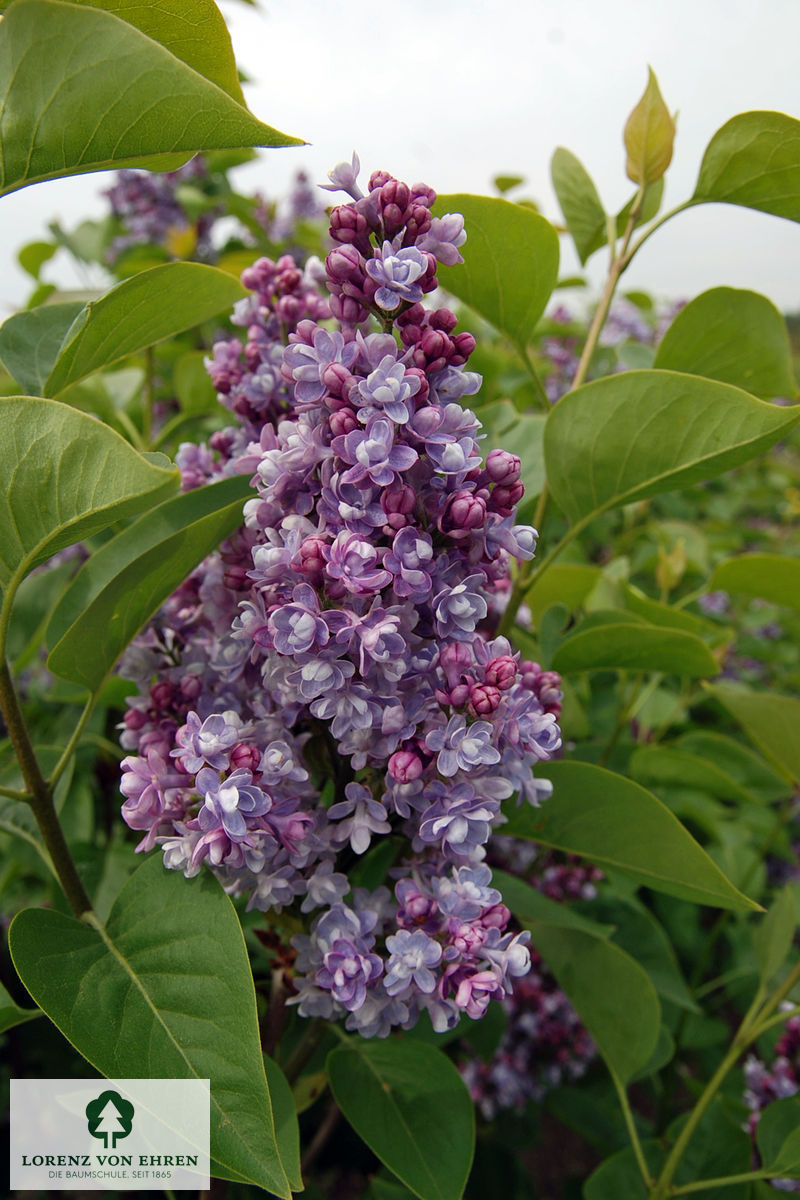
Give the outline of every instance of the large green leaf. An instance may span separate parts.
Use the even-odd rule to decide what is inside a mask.
[[[551,925],[562,925],[567,928],[573,928],[597,937],[608,937],[613,931],[613,925],[604,925],[583,915],[570,906],[551,899],[520,879],[504,871],[495,869],[492,873],[493,884],[501,891],[503,900],[523,927],[529,928],[533,922],[544,921]]]
[[[589,383],[564,396],[548,415],[544,441],[548,483],[556,502],[572,521],[585,520],[612,507],[710,478],[752,458],[785,435],[800,419],[800,411],[770,405],[726,384],[669,371],[632,371]]]
[[[800,558],[791,558],[783,555],[764,553],[749,553],[725,560],[717,565],[709,582],[709,590],[719,589],[763,599],[773,603],[800,608]]]
[[[289,1083],[278,1064],[268,1056],[264,1056],[264,1067],[271,1099],[277,1145],[280,1158],[293,1192],[303,1191],[301,1167],[299,1130],[294,1097]]]
[[[606,238],[606,214],[593,181],[581,162],[572,152],[562,147],[558,147],[551,158],[551,179],[566,223],[582,265]]]
[[[6,586],[14,575],[29,570],[58,550],[75,543],[112,523],[153,505],[178,489],[179,477],[177,470],[158,465],[136,452],[120,436],[97,421],[56,401],[26,397],[0,398],[0,421],[4,433],[0,443],[0,478],[4,483],[0,505],[0,585]]]
[[[180,583],[229,534],[242,523],[243,504],[251,493],[248,476],[236,476],[169,500],[143,516],[88,559],[60,602],[48,631],[48,641],[53,647],[47,663],[55,674],[96,691],[130,641]]]
[[[245,289],[228,274],[214,267],[196,263],[170,262],[141,272],[117,285],[98,300],[90,303],[78,314],[66,335],[45,384],[46,395],[55,396],[86,376],[145,348],[193,327],[231,308],[235,301],[247,295]]]
[[[660,1004],[653,984],[644,970],[631,956],[612,942],[594,937],[583,931],[537,921],[532,927],[532,940],[578,1013],[610,1069],[625,1083],[650,1060],[657,1043],[661,1019]]]
[[[692,202],[717,201],[748,207],[800,222],[800,121],[783,113],[763,111],[756,111],[736,115],[715,133],[704,154]]]
[[[725,682],[708,686],[708,691],[723,704],[752,740],[785,778],[796,787],[800,782],[800,699],[769,692],[757,692],[743,685]]]
[[[14,0],[0,24],[0,195],[38,181],[120,166],[163,155],[171,166],[176,154],[185,157],[199,150],[301,144],[256,119],[245,107],[175,54],[121,17],[99,8],[53,0]],[[148,26],[163,30],[171,15],[147,17]],[[176,38],[186,49],[186,34],[176,27]],[[216,32],[209,47],[212,55],[220,44]],[[196,62],[196,54],[185,55]]]
[[[461,251],[465,263],[454,266],[439,266],[437,273],[442,286],[472,308],[509,338],[514,345],[524,350],[557,282],[559,255],[558,236],[550,223],[534,211],[503,199],[460,194],[440,195],[434,207],[434,214],[460,213],[464,216],[467,240]]]
[[[507,823],[502,832],[580,855],[598,865],[622,871],[639,884],[695,902],[739,910],[752,910],[760,907],[735,888],[667,807],[651,793],[622,776],[587,763],[568,761],[539,764],[536,775],[553,781],[553,796],[538,810],[526,804],[518,808],[506,806]]]
[[[66,334],[84,305],[78,301],[41,306],[22,311],[7,319],[0,328],[0,359],[26,394],[43,395],[47,378],[55,362]]]
[[[600,579],[602,574],[601,569],[594,565],[565,563],[553,565],[538,578],[526,595],[526,602],[530,608],[536,625],[538,626],[544,613],[554,604],[563,604],[571,611],[579,608]]]
[[[214,83],[241,105],[245,104],[229,34],[223,17],[213,0],[147,0],[72,0],[114,13],[161,45],[203,77]]]
[[[330,1052],[327,1062],[331,1090],[346,1119],[377,1156],[420,1200],[460,1200],[469,1173],[474,1149],[474,1110],[466,1088],[454,1064],[436,1047],[416,1040],[402,1039],[374,1040],[354,1039]]]
[[[14,918],[9,936],[14,965],[30,994],[65,1036],[92,1065],[107,1077],[144,1077],[209,1078],[211,1083],[211,1155],[227,1177],[244,1180],[288,1199],[292,1193],[277,1148],[272,1108],[261,1054],[253,982],[241,928],[233,905],[208,871],[191,881],[165,870],[158,855],[142,864],[119,893],[106,926],[96,928],[53,910],[27,909]]]
[[[639,783],[653,787],[673,787],[698,789],[718,798],[740,803],[753,803],[755,798],[733,778],[717,765],[707,759],[678,748],[654,745],[638,747],[631,757],[629,769],[632,776]]]
[[[792,364],[791,348],[785,321],[780,313],[767,298],[755,292],[727,287],[720,287],[704,292],[680,311],[671,324],[658,348],[654,363],[655,367],[693,374],[733,385],[761,397],[794,396],[797,390]]]
[[[681,630],[623,622],[583,630],[581,626],[558,646],[552,658],[551,668],[565,674],[600,669],[655,671],[691,677],[713,676],[719,673],[718,665],[707,645],[694,635]]]

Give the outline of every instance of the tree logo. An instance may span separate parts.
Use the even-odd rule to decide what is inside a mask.
[[[127,1137],[133,1127],[134,1105],[115,1091],[107,1090],[88,1104],[85,1109],[89,1131],[94,1138],[103,1139],[105,1149],[114,1149],[118,1139]]]

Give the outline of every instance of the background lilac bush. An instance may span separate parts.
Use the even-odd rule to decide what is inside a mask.
[[[110,83],[102,48],[111,22],[139,64],[169,60],[162,117],[139,128],[135,153],[162,157],[163,174],[132,171],[129,132],[112,108],[89,145],[81,96],[63,85],[67,63],[48,58],[55,103],[42,115],[23,71],[0,77],[13,122],[0,190],[119,161],[108,217],[22,250],[34,287],[29,306],[0,327],[6,493],[0,548],[3,743],[0,747],[0,821],[9,856],[0,884],[10,927],[0,1006],[13,1072],[141,1074],[141,1046],[159,1044],[158,1072],[212,1074],[214,1188],[318,1196],[668,1196],[699,1192],[757,1198],[798,1177],[796,1003],[797,578],[796,370],[785,321],[763,296],[721,287],[667,309],[642,293],[618,294],[625,267],[659,225],[693,204],[724,202],[800,219],[797,121],[782,114],[746,113],[723,126],[704,153],[694,194],[670,213],[660,211],[675,129],[652,74],[623,131],[632,201],[609,215],[579,160],[561,148],[551,164],[564,224],[582,262],[609,245],[608,286],[588,318],[557,302],[559,232],[500,179],[497,197],[445,196],[345,162],[321,192],[300,175],[290,198],[239,195],[227,174],[254,146],[293,142],[246,111],[224,25],[211,0],[201,0],[214,66],[163,9],[142,5],[135,18],[49,0],[16,0],[0,24],[0,61],[35,55],[43,20],[81,51],[93,97]],[[108,273],[110,287],[87,308],[45,278],[57,245]],[[68,939],[118,1006],[119,1029],[99,1031]],[[130,981],[109,945],[137,954],[148,1013],[125,1008]]]

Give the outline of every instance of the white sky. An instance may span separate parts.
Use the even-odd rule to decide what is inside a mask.
[[[679,110],[675,155],[667,177],[666,206],[673,206],[691,195],[704,148],[715,131],[732,115],[750,109],[775,109],[800,117],[800,3],[796,0],[522,0],[409,0],[381,5],[369,0],[264,0],[260,11],[232,1],[224,5],[239,63],[253,81],[245,91],[251,108],[262,120],[313,143],[305,148],[264,152],[259,163],[240,172],[240,187],[284,196],[297,168],[322,183],[329,168],[358,149],[366,176],[378,166],[407,181],[423,180],[439,191],[491,192],[491,176],[501,172],[527,176],[526,191],[553,220],[560,215],[548,180],[552,149],[564,144],[584,161],[608,209],[621,206],[633,191],[625,177],[621,127],[646,84],[648,62],[653,67],[670,110]],[[762,291],[787,312],[800,310],[800,225],[729,206],[707,205],[679,215],[648,243],[624,278],[625,287],[644,287],[662,297],[689,297],[720,283]],[[34,186],[1,200],[0,313],[23,300],[29,288],[13,262],[21,243],[44,235],[46,221],[57,215],[67,227],[103,211],[98,193],[110,177],[97,175]],[[603,252],[588,265],[594,291],[602,278]],[[578,265],[563,241],[562,274],[572,274]],[[50,277],[71,282],[55,259]]]

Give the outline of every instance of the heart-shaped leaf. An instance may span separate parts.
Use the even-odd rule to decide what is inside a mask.
[[[210,266],[196,263],[170,262],[143,271],[124,281],[82,309],[65,335],[45,384],[47,396],[56,396],[81,379],[128,356],[195,326],[231,308],[235,302],[246,295],[245,289],[227,273]]]
[[[753,111],[735,116],[715,133],[705,152],[692,199],[694,203],[717,201],[748,207],[800,222],[800,121],[783,113],[764,111]]]
[[[795,396],[796,390],[788,332],[782,315],[767,298],[755,292],[721,286],[705,292],[685,306],[673,320],[657,350],[653,367],[694,374],[739,387],[758,397]]]
[[[638,883],[694,902],[738,910],[756,910],[760,907],[735,888],[667,807],[650,792],[622,776],[585,762],[566,761],[543,763],[537,766],[536,775],[553,781],[553,796],[540,808],[507,806],[504,810],[509,819],[502,832],[580,855],[599,866],[620,870]]]
[[[442,286],[472,308],[504,334],[519,349],[524,350],[557,282],[559,255],[558,236],[548,221],[532,210],[503,199],[460,194],[439,195],[434,208],[435,216],[460,212],[464,217],[467,240],[461,250],[465,263],[453,266],[439,266],[437,274]]]
[[[800,419],[800,411],[772,406],[726,384],[668,371],[633,371],[591,382],[564,396],[547,417],[544,442],[548,484],[556,501],[570,520],[584,522],[610,508],[713,477],[754,457],[785,435]]]
[[[228,1177],[254,1184],[289,1200],[292,1192],[278,1152],[272,1109],[260,1046],[252,975],[241,928],[231,901],[208,871],[190,881],[164,870],[159,856],[144,862],[121,890],[105,926],[95,926],[51,910],[27,909],[14,918],[9,935],[12,958],[23,983],[37,1003],[85,1058],[107,1077],[208,1078],[211,1083],[211,1155]]]
[[[43,395],[47,378],[55,362],[66,334],[84,305],[78,301],[41,306],[22,311],[7,319],[0,328],[0,359],[26,394]]]
[[[577,631],[559,645],[552,657],[551,668],[565,674],[602,669],[655,671],[690,677],[715,676],[719,671],[719,666],[705,643],[694,635],[681,630],[623,622],[585,629],[578,625]]]
[[[354,1039],[330,1052],[327,1062],[330,1084],[335,1100],[354,1129],[380,1159],[420,1200],[460,1200],[472,1162],[475,1135],[473,1106],[461,1076],[446,1055],[430,1044],[407,1039]]]
[[[149,163],[153,156],[164,156],[166,165],[173,166],[197,151],[255,146],[281,146],[302,144],[256,119],[243,105],[175,53],[117,14],[83,4],[72,4],[59,0],[13,0],[0,24],[0,138],[4,152],[0,162],[0,195],[38,181],[126,165]],[[169,14],[146,23],[164,28]],[[209,48],[214,53],[216,35]]]

